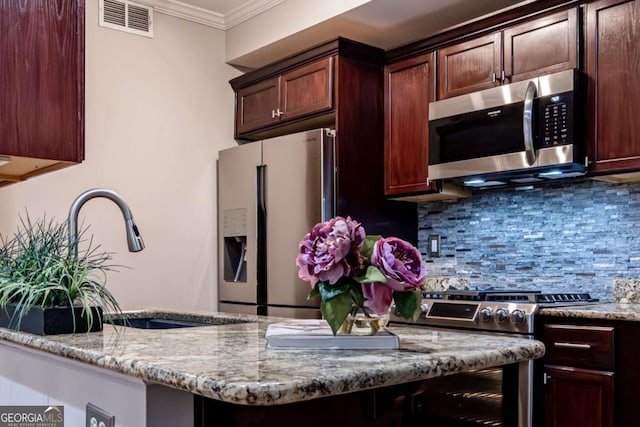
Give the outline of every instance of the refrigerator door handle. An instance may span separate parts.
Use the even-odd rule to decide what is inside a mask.
[[[257,168],[257,254],[257,287],[256,291],[257,301],[257,315],[267,315],[267,233],[267,217],[266,194],[267,165],[259,165]]]
[[[337,199],[336,196],[336,167],[335,140],[336,130],[326,130],[324,134],[321,147],[322,165],[321,169],[322,195],[322,216],[321,220],[324,222],[329,220],[335,215]]]

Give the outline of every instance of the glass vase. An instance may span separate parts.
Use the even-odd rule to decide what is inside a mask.
[[[384,330],[389,320],[389,316],[388,312],[382,315],[376,314],[364,307],[360,307],[350,313],[342,324],[339,332],[343,334],[356,335],[374,335]]]

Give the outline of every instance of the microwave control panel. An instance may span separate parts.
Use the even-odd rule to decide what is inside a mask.
[[[573,120],[572,113],[572,105],[569,93],[548,96],[540,99],[541,122],[541,138],[542,146],[551,146],[568,144],[572,144],[572,124]]]

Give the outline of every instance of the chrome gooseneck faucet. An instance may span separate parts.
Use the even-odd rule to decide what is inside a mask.
[[[104,189],[90,189],[79,195],[73,202],[70,209],[68,219],[69,245],[70,254],[77,258],[78,254],[78,218],[80,209],[88,200],[99,197],[107,198],[117,204],[121,211],[124,217],[126,229],[128,247],[130,252],[138,252],[144,249],[144,243],[140,235],[130,210],[128,206],[121,196],[112,190]]]

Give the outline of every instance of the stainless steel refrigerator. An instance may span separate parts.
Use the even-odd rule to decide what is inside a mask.
[[[310,285],[298,278],[295,260],[299,250],[299,242],[314,225],[333,216],[336,208],[335,142],[330,129],[320,129],[249,143],[220,151],[218,165],[218,214],[219,258],[218,266],[220,311],[304,318],[320,318],[317,300],[307,301]]]

